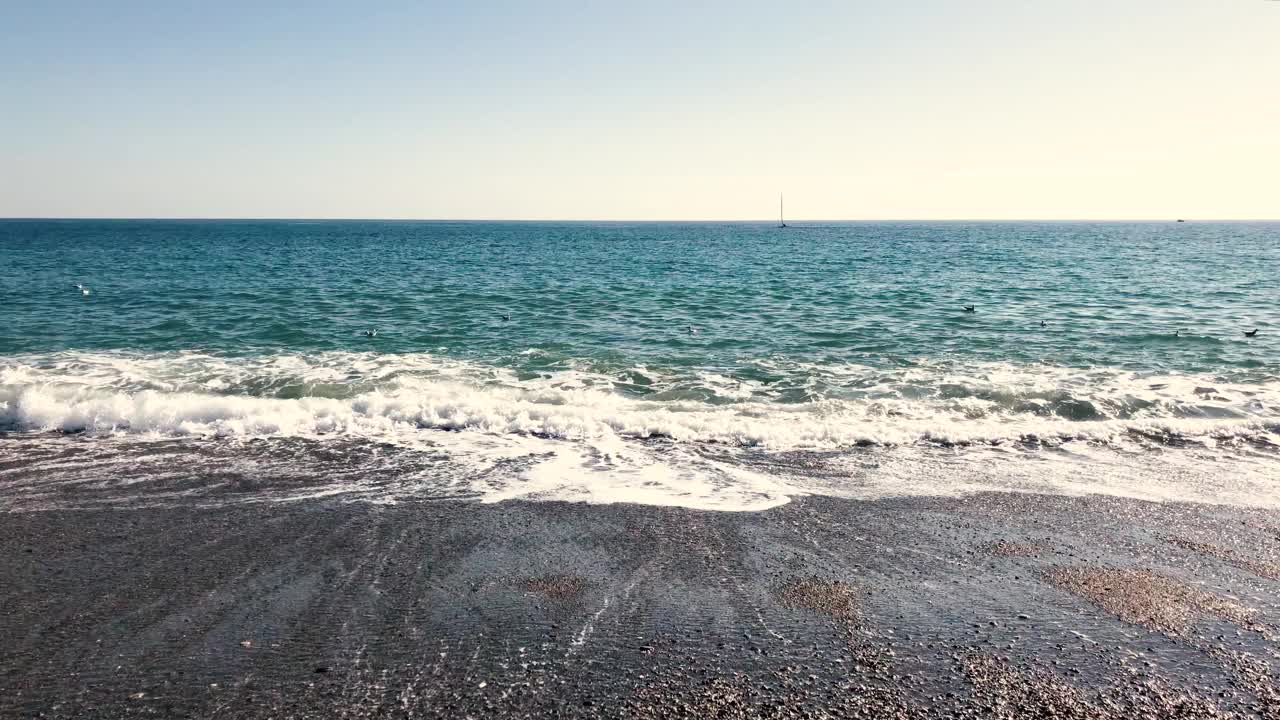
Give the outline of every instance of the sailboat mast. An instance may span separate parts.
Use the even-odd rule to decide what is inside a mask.
[[[779,198],[780,227],[785,227],[783,198],[783,194],[781,192]]]

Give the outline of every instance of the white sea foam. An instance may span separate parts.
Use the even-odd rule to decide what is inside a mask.
[[[791,404],[753,400],[717,405],[696,401],[653,401],[623,396],[570,372],[518,383],[499,374],[477,381],[444,366],[430,376],[390,373],[375,379],[334,378],[335,368],[306,368],[301,377],[235,376],[222,380],[194,375],[185,382],[141,377],[129,368],[115,377],[94,372],[59,376],[6,367],[0,388],[0,426],[13,430],[223,436],[308,436],[343,433],[365,436],[392,435],[427,429],[530,435],[568,440],[665,437],[684,442],[711,442],[778,450],[836,448],[861,444],[902,445],[924,442],[952,444],[1085,440],[1109,443],[1131,442],[1142,437],[1208,441],[1242,438],[1276,441],[1278,390],[1274,385],[1242,387],[1217,383],[1210,398],[1193,391],[1202,384],[1183,378],[1146,378],[1121,392],[1119,376],[1093,388],[1042,388],[1050,379],[1035,377],[1021,388],[986,377],[990,390],[946,376],[934,379],[936,389],[931,397],[882,396]],[[1072,392],[1068,403],[1089,404],[1099,419],[1073,420],[1051,412],[1052,394]],[[285,392],[286,397],[215,392],[227,388]],[[1136,405],[1144,407],[1119,418],[1113,408]]]
[[[1248,383],[1194,375],[1147,375],[1112,369],[1077,370],[1047,366],[986,365],[966,368],[922,365],[891,371],[855,366],[762,366],[774,383],[715,370],[663,373],[643,368],[608,374],[581,367],[518,378],[511,370],[420,355],[341,353],[234,358],[199,354],[68,353],[0,360],[0,429],[28,433],[68,431],[92,438],[288,438],[370,440],[416,450],[445,448],[454,462],[488,467],[502,460],[522,459],[519,473],[480,473],[468,486],[488,501],[516,498],[669,504],[721,509],[764,509],[809,491],[852,496],[955,493],[986,489],[1113,493],[1156,499],[1207,499],[1206,485],[1175,479],[1214,475],[1214,468],[1231,467],[1242,487],[1215,491],[1224,502],[1271,502],[1278,464],[1264,448],[1280,445],[1280,381],[1265,378]],[[742,460],[699,451],[709,446],[749,452],[839,451],[866,445],[884,448],[874,472],[854,467],[820,481],[776,467],[764,473]],[[642,374],[652,392],[643,397],[617,389]],[[809,401],[785,402],[798,386]],[[1171,449],[1170,444],[1191,444],[1196,451]],[[1139,462],[1125,453],[1146,453]],[[991,474],[979,468],[997,462]]]

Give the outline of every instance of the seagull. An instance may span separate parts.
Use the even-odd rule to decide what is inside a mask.
[[[963,306],[964,313],[965,312],[969,312],[971,313],[976,311],[976,307],[972,305],[965,305],[967,306]]]
[[[1245,331],[1244,334],[1247,337],[1253,337],[1257,336],[1258,332],[1258,329],[1255,329],[1251,331]]]
[[[364,331],[364,335],[367,337],[376,337],[379,331],[375,328],[376,329],[372,329]]]

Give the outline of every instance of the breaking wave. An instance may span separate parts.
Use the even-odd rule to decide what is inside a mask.
[[[0,429],[175,436],[396,436],[426,430],[472,431],[586,441],[609,437],[719,443],[776,450],[829,449],[860,445],[1055,443],[1078,440],[1106,443],[1242,440],[1280,443],[1280,382],[1238,383],[1207,376],[1146,374],[1110,369],[1077,370],[1047,366],[978,365],[965,368],[922,365],[886,371],[859,366],[826,367],[766,364],[743,378],[707,370],[657,372],[632,367],[609,374],[587,368],[530,372],[440,359],[429,355],[323,354],[235,358],[187,353],[166,355],[78,354],[23,358],[0,363]],[[635,392],[637,376],[645,379],[643,395]]]
[[[638,502],[736,510],[769,508],[799,494],[875,495],[947,493],[995,488],[1092,492],[1210,501],[1270,497],[1255,484],[1185,493],[1177,484],[1212,476],[1228,464],[1263,483],[1280,475],[1280,380],[1046,366],[916,364],[890,369],[763,360],[735,370],[610,367],[568,361],[539,365],[524,357],[507,366],[465,362],[423,354],[324,353],[238,357],[193,353],[147,354],[76,352],[0,360],[0,431],[28,437],[74,435],[89,442],[288,440],[318,443],[379,443],[411,452],[445,452],[455,467],[482,468],[463,483],[474,496],[491,501],[520,497],[598,502]],[[859,450],[874,450],[874,472],[852,455]],[[1075,480],[1086,469],[1102,478],[1089,486]],[[777,462],[797,453],[809,453],[803,463]],[[342,482],[358,486],[360,473],[353,471]],[[1154,451],[1164,474],[1148,467]],[[822,475],[805,471],[818,457]]]

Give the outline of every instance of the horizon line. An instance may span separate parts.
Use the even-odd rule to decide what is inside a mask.
[[[0,216],[0,222],[63,221],[108,221],[239,222],[408,222],[431,223],[618,223],[761,224],[774,224],[777,220],[754,218],[707,218],[701,219],[683,218],[661,219],[597,218],[423,218],[401,217],[334,217],[176,216]],[[886,217],[882,218],[824,218],[788,219],[788,226],[794,223],[882,223],[936,222],[951,223],[976,222],[1006,223],[1029,222],[1066,223],[1192,223],[1271,223],[1280,222],[1280,218],[1067,218],[995,218],[973,217],[903,218]]]

